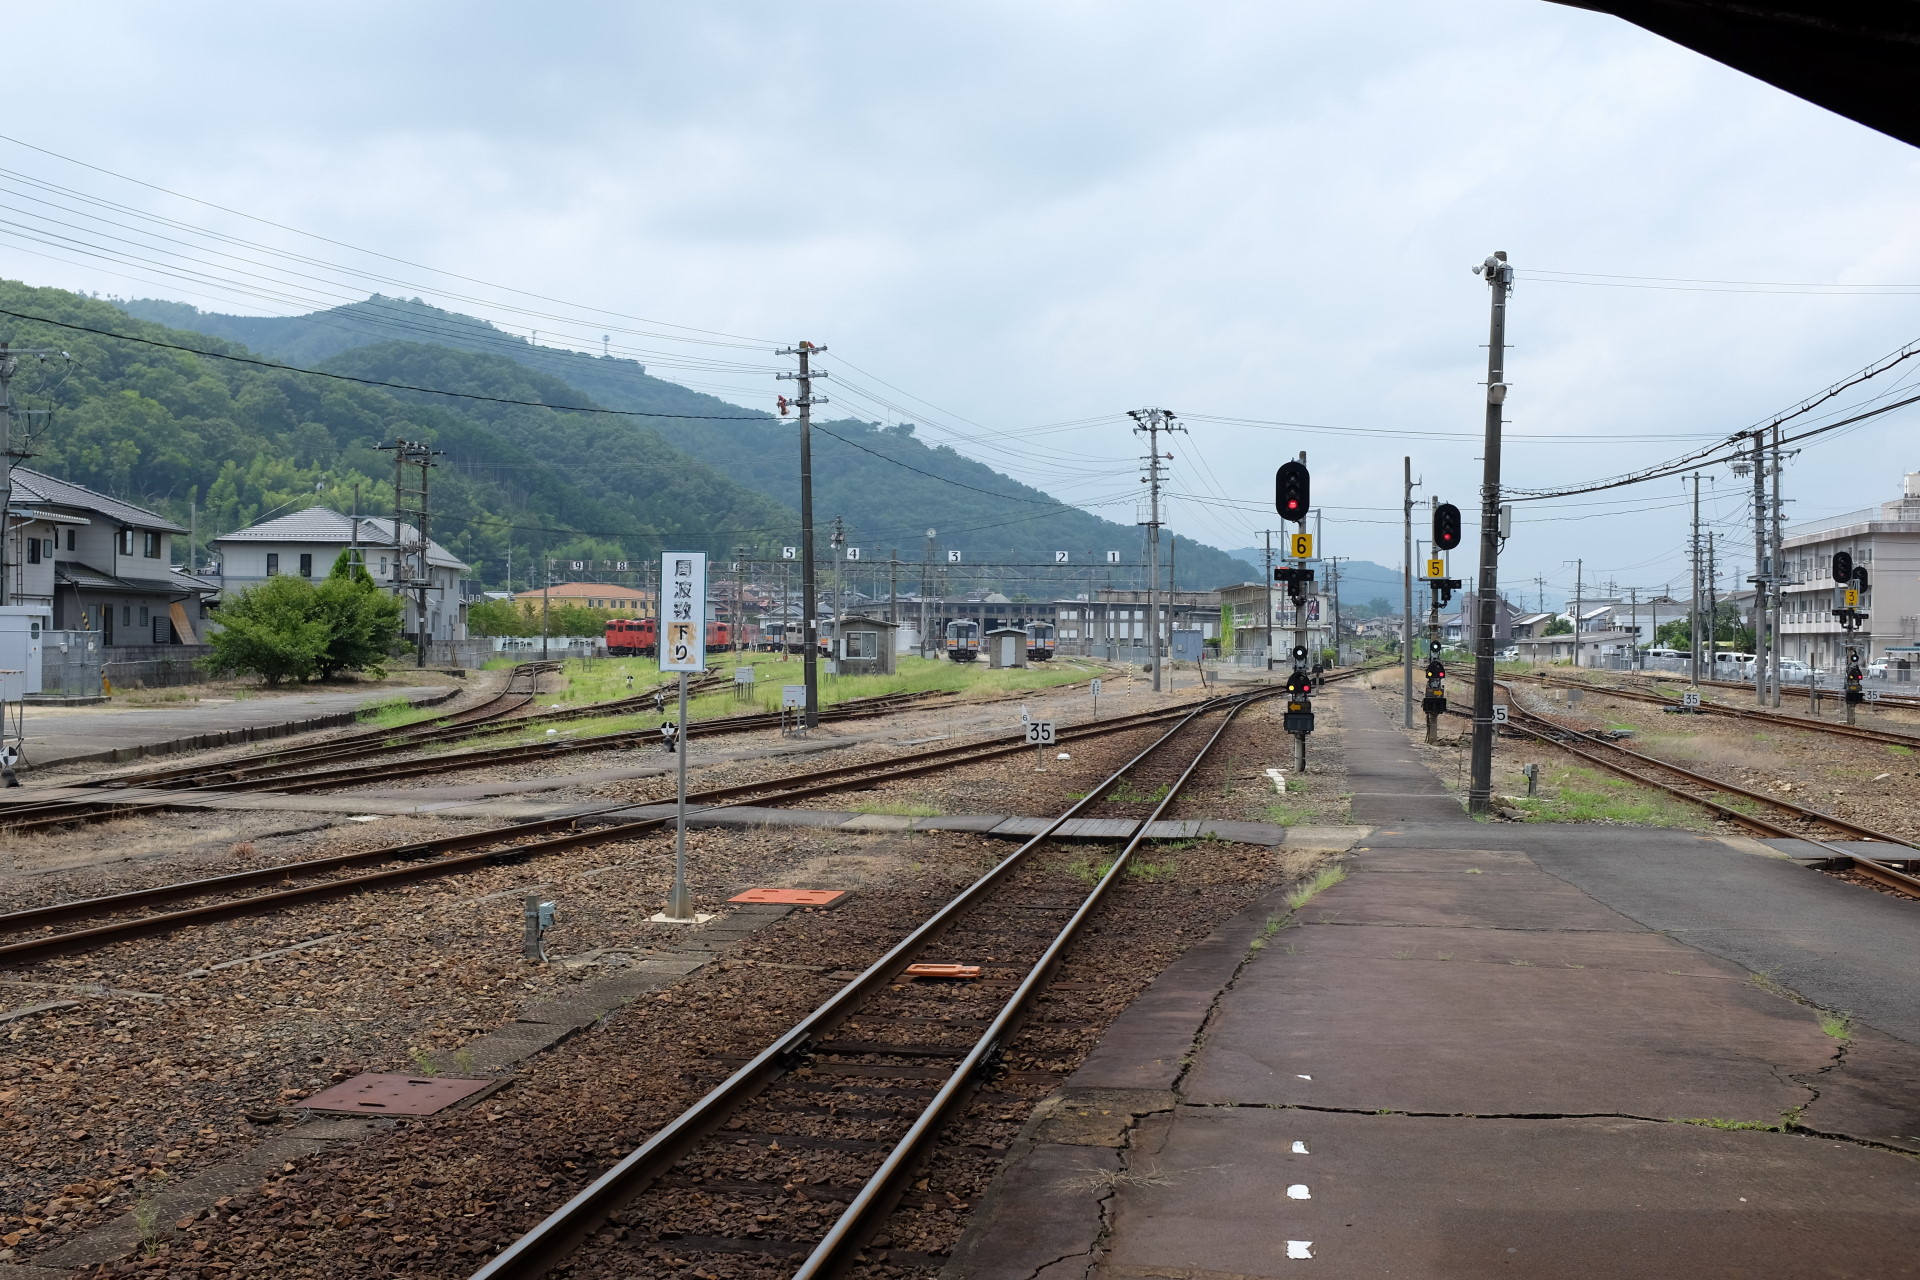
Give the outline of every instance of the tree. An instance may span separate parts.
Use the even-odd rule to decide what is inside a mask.
[[[289,679],[305,680],[317,671],[329,638],[327,623],[314,615],[313,602],[315,588],[304,579],[284,575],[272,577],[225,603],[216,614],[222,628],[208,636],[214,650],[206,663],[214,675],[259,674],[271,687]]]
[[[1570,634],[1574,630],[1571,621],[1563,617],[1555,617],[1549,621],[1543,634],[1548,635]]]
[[[270,686],[289,680],[332,677],[343,671],[360,670],[382,673],[382,661],[393,653],[400,636],[402,606],[399,599],[380,590],[363,568],[344,551],[327,578],[318,584],[285,574],[272,577],[223,605],[217,615],[222,628],[208,636],[214,649],[207,666],[215,675],[260,674]]]
[[[1220,615],[1219,646],[1221,653],[1231,653],[1235,651],[1237,642],[1236,627],[1236,616],[1233,606],[1223,603]]]
[[[518,637],[538,634],[537,618],[530,619],[527,612],[510,600],[485,600],[470,605],[468,611],[468,630],[473,635],[489,637]]]

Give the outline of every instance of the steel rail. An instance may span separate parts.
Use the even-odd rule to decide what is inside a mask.
[[[1118,880],[1151,828],[1173,804],[1242,708],[1254,699],[1250,697],[1229,708],[1220,723],[1147,818],[1140,822],[1109,868],[1049,944],[979,1038],[794,1275],[793,1280],[831,1280],[847,1271],[856,1256],[895,1208],[947,1123],[972,1095],[999,1052],[1017,1030],[1033,1000],[1053,974],[1065,952]]]
[[[1872,842],[1882,842],[1920,851],[1920,844],[1843,818],[1698,773],[1570,727],[1517,706],[1507,688],[1508,704],[1520,719],[1508,721],[1511,727],[1599,766],[1705,808],[1733,822],[1775,837],[1801,840],[1827,850],[1833,858],[1847,861],[1881,884],[1911,893],[1920,892],[1920,878],[1864,854],[1851,851],[1762,817],[1689,792],[1598,755],[1578,749],[1556,735],[1565,735],[1685,778],[1701,786],[1765,803],[1809,822],[1822,824]],[[1546,731],[1528,726],[1527,720],[1546,727]]]
[[[846,1019],[876,991],[891,983],[918,955],[1064,825],[1097,802],[1139,764],[1164,746],[1188,723],[1221,703],[1274,694],[1278,688],[1251,695],[1241,694],[1198,705],[1161,736],[935,912],[866,969],[701,1098],[473,1274],[471,1280],[534,1280],[573,1253],[607,1218],[647,1188],[702,1139],[804,1056],[814,1040]]]
[[[648,806],[627,802],[547,821],[290,864],[13,913],[0,917],[0,933],[12,933],[129,908],[373,862],[408,860],[410,864],[243,898],[0,945],[0,963],[23,963],[214,920],[254,914],[296,904],[626,839],[674,822],[669,813],[579,831],[573,825],[585,818]],[[749,797],[762,804],[783,803],[1030,749],[1023,736],[938,749],[903,758],[834,768],[791,777],[716,788],[690,795],[704,813],[743,802],[735,797]],[[1206,708],[1218,699],[1075,727],[1059,736],[1066,742],[1144,727]],[[455,857],[438,855],[531,834],[543,835],[532,842]]]
[[[1773,725],[1805,729],[1829,734],[1910,747],[1920,747],[1920,735],[1905,734],[1890,730],[1784,715],[1752,708],[1703,701],[1698,710]],[[1510,675],[1502,678],[1536,683],[1545,688],[1567,688],[1602,696],[1652,703],[1665,706],[1679,706],[1677,702],[1656,692],[1624,689],[1542,673]]]

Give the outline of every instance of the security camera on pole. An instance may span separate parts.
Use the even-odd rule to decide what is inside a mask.
[[[1439,612],[1463,584],[1447,575],[1447,563],[1443,556],[1458,546],[1461,538],[1461,521],[1459,509],[1451,503],[1436,503],[1432,515],[1432,549],[1443,555],[1432,555],[1427,559],[1425,578],[1429,586],[1428,659],[1425,669],[1426,682],[1422,705],[1426,721],[1426,741],[1437,743],[1439,718],[1446,712],[1445,669],[1440,657],[1441,643]]]
[[[651,918],[660,923],[699,923],[703,918],[694,914],[686,876],[686,834],[688,673],[706,671],[706,608],[707,604],[706,555],[696,552],[665,552],[661,564],[662,630],[658,640],[659,670],[678,672],[678,715],[674,733],[666,735],[677,753],[677,796],[674,882],[665,911]]]
[[[1308,668],[1306,595],[1315,573],[1305,564],[1313,555],[1313,537],[1304,530],[1310,507],[1310,478],[1304,450],[1297,459],[1284,463],[1276,472],[1276,510],[1283,518],[1297,523],[1298,531],[1288,536],[1288,550],[1294,564],[1273,569],[1274,580],[1285,584],[1295,615],[1295,643],[1292,649],[1293,668],[1286,683],[1287,699],[1282,728],[1296,740],[1294,768],[1303,772],[1306,768],[1306,738],[1314,730],[1314,715],[1311,702],[1312,676]]]

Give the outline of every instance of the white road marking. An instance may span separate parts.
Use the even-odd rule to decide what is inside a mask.
[[[1297,1154],[1309,1154],[1308,1149],[1304,1141],[1295,1140],[1292,1144],[1292,1153]]]
[[[1291,1184],[1287,1190],[1287,1194],[1290,1199],[1304,1200],[1310,1198],[1309,1187],[1305,1184]]]
[[[1287,1245],[1287,1258],[1292,1259],[1310,1259],[1314,1256],[1310,1252],[1312,1241],[1288,1240]]]

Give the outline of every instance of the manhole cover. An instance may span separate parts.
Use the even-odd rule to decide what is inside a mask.
[[[742,903],[822,906],[829,904],[845,896],[847,891],[839,890],[815,890],[768,888],[754,888],[732,897],[729,902]]]
[[[309,1109],[365,1114],[426,1115],[434,1114],[488,1087],[494,1081],[482,1080],[369,1073],[351,1078],[307,1099],[299,1105]]]

